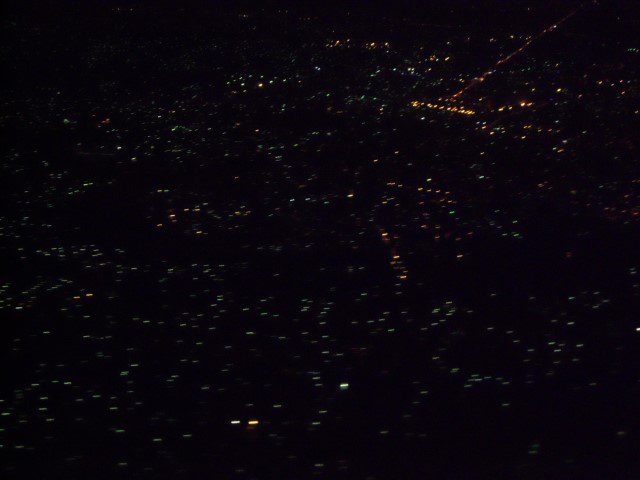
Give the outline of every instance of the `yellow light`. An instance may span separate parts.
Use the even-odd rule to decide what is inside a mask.
[[[258,425],[259,423],[259,421],[257,420],[249,420],[248,423],[248,425]]]

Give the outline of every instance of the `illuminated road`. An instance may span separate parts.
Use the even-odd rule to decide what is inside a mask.
[[[524,51],[533,43],[547,34],[555,30],[561,25],[579,12],[586,4],[582,4],[562,18],[551,25],[547,27],[535,36],[527,40],[524,44],[514,51],[501,58],[494,64],[492,68],[488,70],[480,76],[475,78],[469,82],[458,92],[451,96],[451,100],[456,99],[475,86],[485,81],[486,78],[495,72],[498,67],[506,63]]]

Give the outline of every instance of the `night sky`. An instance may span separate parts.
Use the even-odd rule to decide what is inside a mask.
[[[5,1],[1,29],[0,288],[2,379],[0,390],[0,476],[5,479],[438,480],[628,480],[640,478],[640,3],[636,1],[327,1]]]

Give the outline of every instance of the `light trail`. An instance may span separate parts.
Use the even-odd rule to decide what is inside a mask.
[[[473,87],[485,81],[487,77],[494,73],[495,69],[509,61],[524,51],[533,43],[547,34],[555,30],[561,25],[579,12],[586,4],[582,4],[559,20],[546,28],[536,35],[528,40],[516,50],[501,58],[496,62],[492,68],[480,76],[473,79],[458,92],[451,96],[451,100],[456,99]]]

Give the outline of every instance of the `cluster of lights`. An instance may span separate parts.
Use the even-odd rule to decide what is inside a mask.
[[[353,46],[351,39],[339,40],[341,39],[337,39],[327,43],[325,47],[329,48]],[[383,48],[387,49],[391,46],[389,42],[365,42],[362,46],[367,49],[374,49]]]
[[[396,277],[400,280],[406,280],[408,276],[408,271],[404,265],[400,257],[395,250],[392,250],[392,259],[390,262],[391,266],[396,273]]]
[[[444,111],[466,115],[470,116],[475,114],[476,112],[473,110],[453,105],[446,105],[429,103],[429,102],[412,101],[411,106],[416,108],[421,107],[426,107],[430,109]]]
[[[350,43],[352,41],[349,39],[344,40],[346,41],[342,41],[338,39],[338,40],[333,41],[326,44],[327,47],[330,48],[338,47],[339,46],[346,43]]]
[[[397,278],[402,281],[406,280],[408,276],[408,270],[401,259],[399,254],[393,246],[391,249],[391,259],[389,263],[395,273]],[[388,232],[381,230],[380,233],[382,242],[385,244],[390,244],[390,236]]]
[[[365,44],[365,48],[370,49],[383,48],[389,48],[390,44],[387,42],[381,43],[371,42],[370,42]]]
[[[518,105],[523,108],[526,108],[531,107],[535,104],[533,102],[521,101],[520,101]],[[512,105],[506,105],[504,106],[500,106],[497,110],[498,112],[502,112],[506,110],[513,110],[514,106]]]
[[[249,420],[246,422],[248,426],[255,426],[259,424],[260,423],[259,420],[251,419],[253,420]],[[239,425],[242,423],[241,420],[232,420],[231,419],[230,424],[235,425]]]

